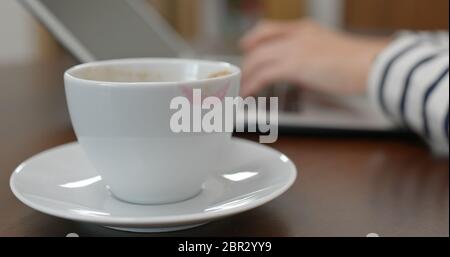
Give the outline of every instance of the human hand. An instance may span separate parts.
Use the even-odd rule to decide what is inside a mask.
[[[357,94],[364,93],[366,89],[366,83],[373,59],[389,42],[390,38],[381,38],[357,36],[347,33],[334,31],[323,27],[311,20],[299,20],[301,21],[285,22],[263,21],[243,37],[240,43],[244,56],[242,69],[243,74],[241,95],[247,96],[255,93],[275,82],[286,82],[317,91],[338,94]]]

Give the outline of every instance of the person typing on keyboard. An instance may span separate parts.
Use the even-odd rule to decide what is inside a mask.
[[[242,67],[242,86],[241,95],[246,96],[255,94],[267,86],[280,81],[290,83],[306,89],[326,93],[350,95],[355,94],[368,94],[375,105],[387,116],[423,136],[437,154],[449,156],[449,32],[402,32],[390,37],[376,37],[355,35],[326,28],[311,20],[301,20],[288,22],[263,21],[243,37],[240,43],[244,56]]]

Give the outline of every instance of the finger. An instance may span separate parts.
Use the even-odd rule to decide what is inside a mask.
[[[286,58],[284,52],[286,48],[285,45],[287,44],[283,41],[280,40],[269,43],[264,44],[258,47],[251,51],[246,55],[244,57],[242,65],[243,82],[247,80],[247,78],[251,77],[266,65],[272,65],[276,62],[281,58]]]
[[[260,91],[266,87],[278,81],[284,80],[284,71],[287,69],[284,69],[283,65],[276,63],[272,65],[268,65],[264,66],[261,70],[248,79],[242,86],[241,95],[244,97],[258,93]]]
[[[287,26],[291,23],[286,22],[262,21],[254,28],[243,37],[240,41],[240,46],[244,51],[248,51],[248,50],[253,48],[259,44],[270,39],[272,39],[281,35],[285,34],[290,26]]]

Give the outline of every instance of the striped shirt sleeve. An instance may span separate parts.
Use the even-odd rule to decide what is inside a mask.
[[[427,32],[416,33],[402,32],[393,41],[376,59],[371,70],[368,83],[370,99],[379,110],[396,122],[422,135],[430,145],[435,153],[448,156],[449,151],[449,32],[437,32],[433,33]]]

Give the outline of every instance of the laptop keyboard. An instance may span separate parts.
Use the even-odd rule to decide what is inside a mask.
[[[280,84],[282,83],[269,87],[262,92],[257,96],[270,97],[278,97],[278,105],[279,111],[289,113],[299,113],[301,110],[301,90],[294,86],[286,84]]]

